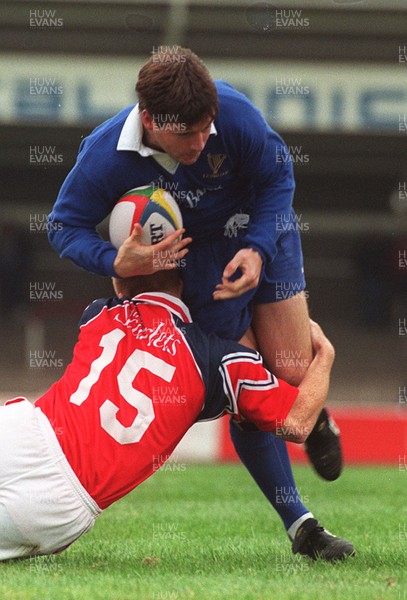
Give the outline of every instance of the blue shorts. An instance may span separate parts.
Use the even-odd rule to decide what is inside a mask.
[[[300,235],[297,228],[281,233],[277,245],[278,252],[273,262],[267,264],[263,270],[259,286],[238,298],[221,301],[214,301],[212,295],[216,285],[220,283],[225,266],[244,245],[241,237],[230,238],[220,235],[211,239],[193,241],[186,259],[186,267],[181,269],[185,285],[183,299],[190,309],[193,318],[205,332],[217,334],[222,337],[239,341],[251,324],[254,304],[277,302],[291,297],[305,289],[305,283]]]

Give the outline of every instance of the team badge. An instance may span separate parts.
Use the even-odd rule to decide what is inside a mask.
[[[226,158],[226,154],[216,154],[208,153],[207,157],[208,161],[208,163],[212,171],[212,176],[217,176],[221,167],[224,162]]]

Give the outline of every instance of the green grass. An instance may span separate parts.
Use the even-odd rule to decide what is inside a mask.
[[[176,471],[176,464],[166,470],[159,472],[130,495],[108,509],[98,520],[93,530],[61,555],[0,564],[0,599],[5,600],[217,600],[385,600],[407,600],[407,475],[395,468],[348,468],[337,482],[329,484],[318,479],[308,467],[296,468],[296,479],[303,499],[318,518],[328,529],[353,541],[359,555],[340,564],[313,563],[291,554],[290,545],[278,518],[241,466],[188,466],[182,471]]]

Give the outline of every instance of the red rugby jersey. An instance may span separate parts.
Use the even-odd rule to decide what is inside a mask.
[[[133,300],[108,299],[95,301],[85,311],[82,317],[79,337],[72,360],[61,379],[35,403],[51,422],[63,451],[81,483],[102,509],[126,494],[154,472],[168,458],[191,425],[198,420],[214,419],[227,411],[238,418],[248,418],[263,430],[272,431],[285,419],[298,393],[298,389],[278,380],[265,369],[258,354],[235,343],[204,334],[191,320],[188,309],[181,301],[167,294],[150,293],[137,295]]]

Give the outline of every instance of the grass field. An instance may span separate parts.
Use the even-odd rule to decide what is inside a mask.
[[[296,467],[296,480],[302,497],[324,525],[333,532],[354,541],[358,556],[339,564],[314,563],[292,555],[288,540],[278,519],[243,468],[239,466],[195,466],[170,464],[127,497],[108,509],[97,522],[93,530],[63,554],[0,565],[0,599],[5,600],[183,600],[313,600],[317,599],[332,600],[407,600],[407,473],[395,468],[348,468],[338,481],[330,484],[320,481],[308,467]]]

